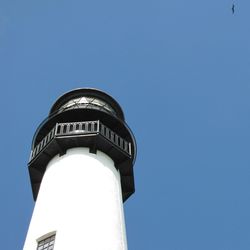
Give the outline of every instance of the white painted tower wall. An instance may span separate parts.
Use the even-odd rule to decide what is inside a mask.
[[[113,160],[108,156],[100,151],[95,154],[89,153],[89,148],[75,148],[67,150],[66,154],[60,157],[57,155],[50,161],[44,174],[36,202],[29,228],[23,250],[37,250],[37,243],[44,235],[55,232],[56,236],[54,250],[127,250],[124,214],[120,179],[120,175],[114,164]]]

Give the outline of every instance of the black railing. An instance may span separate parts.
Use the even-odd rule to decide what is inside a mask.
[[[41,142],[39,142],[31,152],[30,161],[37,157],[42,150],[50,143],[53,138],[64,136],[84,135],[93,134],[99,134],[101,135],[115,146],[130,156],[132,155],[131,148],[131,143],[127,141],[99,121],[85,121],[83,122],[58,123],[57,123],[53,129],[45,136]]]
[[[56,136],[66,135],[79,134],[80,134],[99,133],[99,121],[87,121],[85,122],[80,122],[62,123],[58,123],[56,126]]]
[[[42,139],[43,140],[39,142],[36,146],[31,152],[30,161],[38,155],[49,143],[55,136],[56,126]]]
[[[99,123],[100,134],[110,141],[122,150],[126,152],[127,154],[131,155],[131,143],[128,142],[121,137],[110,129],[101,123]]]

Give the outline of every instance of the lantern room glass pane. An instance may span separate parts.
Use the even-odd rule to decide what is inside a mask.
[[[94,108],[99,109],[104,111],[109,112],[115,115],[116,115],[116,113],[112,107],[107,103],[97,98],[89,97],[79,97],[81,98],[76,98],[69,101],[62,106],[61,106],[60,110],[64,110],[74,108]]]

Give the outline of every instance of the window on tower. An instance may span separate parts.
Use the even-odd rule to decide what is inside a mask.
[[[37,250],[53,250],[54,248],[55,239],[55,235],[56,234],[52,235],[39,241],[38,242]]]

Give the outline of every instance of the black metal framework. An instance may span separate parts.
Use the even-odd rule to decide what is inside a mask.
[[[40,185],[48,163],[56,155],[62,155],[66,153],[67,149],[78,147],[85,147],[89,148],[90,153],[96,153],[98,150],[108,155],[114,161],[115,165],[121,176],[121,183],[123,202],[135,191],[134,182],[133,165],[135,161],[136,153],[136,143],[132,132],[127,125],[125,121],[123,112],[119,104],[109,95],[99,90],[84,88],[70,91],[59,98],[52,107],[48,117],[40,124],[33,137],[32,148],[28,165],[34,200],[36,200]]]
[[[38,242],[37,249],[38,250],[52,250],[54,249],[55,239],[55,234],[53,235],[48,237]]]

